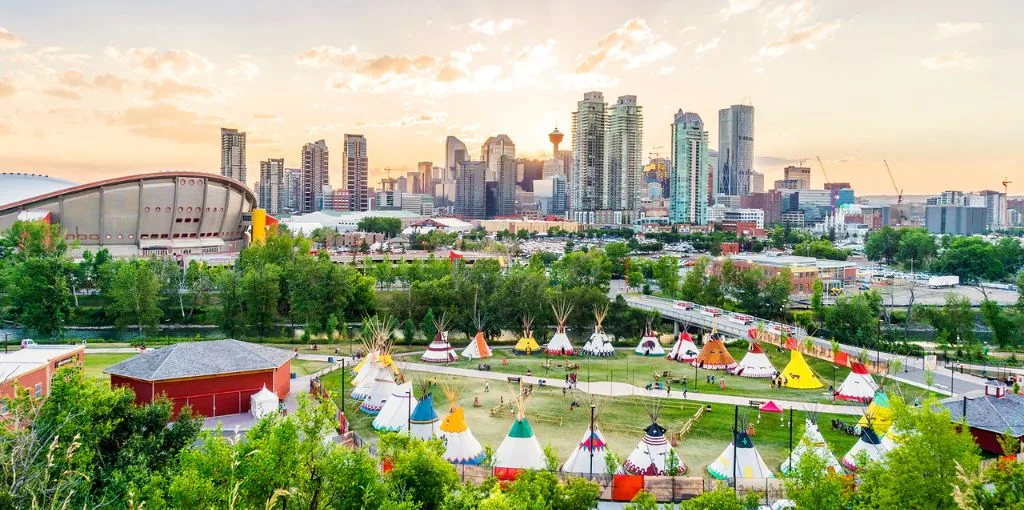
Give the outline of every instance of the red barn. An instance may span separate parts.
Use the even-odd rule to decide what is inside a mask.
[[[142,353],[109,368],[104,372],[110,374],[112,387],[129,387],[135,392],[137,404],[147,404],[163,393],[173,402],[175,416],[185,404],[191,406],[195,413],[209,417],[249,412],[250,396],[265,386],[283,400],[290,391],[290,361],[293,353],[281,349],[229,339],[208,341],[179,343]]]
[[[0,353],[0,397],[14,397],[16,387],[26,388],[34,397],[41,398],[49,395],[51,380],[56,370],[64,365],[81,366],[84,354],[84,346],[52,345],[31,345],[25,348],[8,353]]]
[[[1013,393],[1004,383],[994,380],[986,382],[984,395],[977,392],[969,392],[966,397],[946,399],[941,402],[949,411],[953,420],[958,421],[965,418],[975,441],[982,450],[999,455],[1003,453],[998,438],[1008,431],[1020,441],[1024,441],[1024,397]]]

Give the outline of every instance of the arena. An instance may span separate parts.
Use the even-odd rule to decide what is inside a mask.
[[[256,205],[255,196],[243,183],[218,175],[199,172],[173,171],[125,176],[82,185],[38,175],[4,173],[0,178],[0,230],[8,228],[19,219],[42,219],[61,226],[74,254],[106,247],[114,256],[204,254],[240,251],[248,241],[253,209]]]

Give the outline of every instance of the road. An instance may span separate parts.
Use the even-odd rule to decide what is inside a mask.
[[[715,318],[703,314],[695,310],[686,310],[676,307],[674,300],[651,296],[637,295],[625,295],[626,302],[637,308],[658,311],[663,318],[685,325],[708,329],[714,326],[725,335],[746,338],[747,330],[753,326]],[[984,390],[985,379],[971,375],[955,372],[943,367],[937,367],[932,372],[934,377],[933,390],[955,396],[970,392]],[[892,379],[923,388],[927,388],[923,357],[899,355],[876,351],[869,351],[873,359],[886,361],[899,360],[903,366],[899,373],[889,375]],[[808,336],[798,328],[797,338],[810,338],[816,345],[827,349],[831,349],[831,342],[825,339]],[[841,344],[840,349],[855,358],[861,353],[862,348]]]

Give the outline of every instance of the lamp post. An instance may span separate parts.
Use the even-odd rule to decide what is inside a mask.
[[[589,453],[590,457],[589,462],[589,479],[593,479],[594,446],[593,441],[595,418],[596,405],[592,402],[590,412],[590,436],[585,440],[589,443]]]
[[[737,467],[738,445],[737,446],[738,426],[738,404],[734,408],[733,446],[734,451],[732,464],[733,468],[733,476],[734,492],[738,495]]]

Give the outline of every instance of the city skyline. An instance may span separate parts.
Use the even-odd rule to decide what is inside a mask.
[[[843,6],[801,1],[745,1],[609,4],[567,29],[580,5],[529,2],[504,10],[468,3],[381,4],[365,9],[365,22],[341,35],[327,29],[344,11],[339,5],[299,12],[263,5],[201,4],[205,16],[188,16],[188,5],[79,5],[68,1],[0,7],[0,171],[43,173],[80,182],[145,171],[189,168],[218,174],[219,146],[213,141],[222,126],[246,132],[246,167],[276,157],[295,162],[307,142],[324,138],[328,146],[343,147],[345,132],[366,135],[372,187],[387,167],[404,174],[424,160],[445,161],[445,136],[455,136],[475,151],[491,134],[506,133],[516,143],[517,156],[545,159],[552,151],[547,135],[556,126],[567,135],[562,147],[570,147],[571,112],[584,92],[601,90],[607,99],[634,94],[644,108],[643,155],[668,152],[672,114],[680,108],[714,120],[718,111],[737,103],[756,108],[754,168],[770,183],[782,178],[782,167],[806,161],[816,188],[825,181],[813,158],[820,154],[834,180],[848,182],[861,194],[894,194],[881,160],[887,158],[907,194],[935,193],[948,189],[1000,189],[999,182],[1022,164],[1012,136],[1021,105],[999,100],[1013,95],[1022,48],[1012,29],[1023,8],[1009,1],[981,6],[869,2]],[[254,43],[251,34],[271,25],[282,34],[269,45]],[[710,147],[719,147],[718,125],[708,125]],[[343,187],[340,165],[330,176],[335,189]]]

